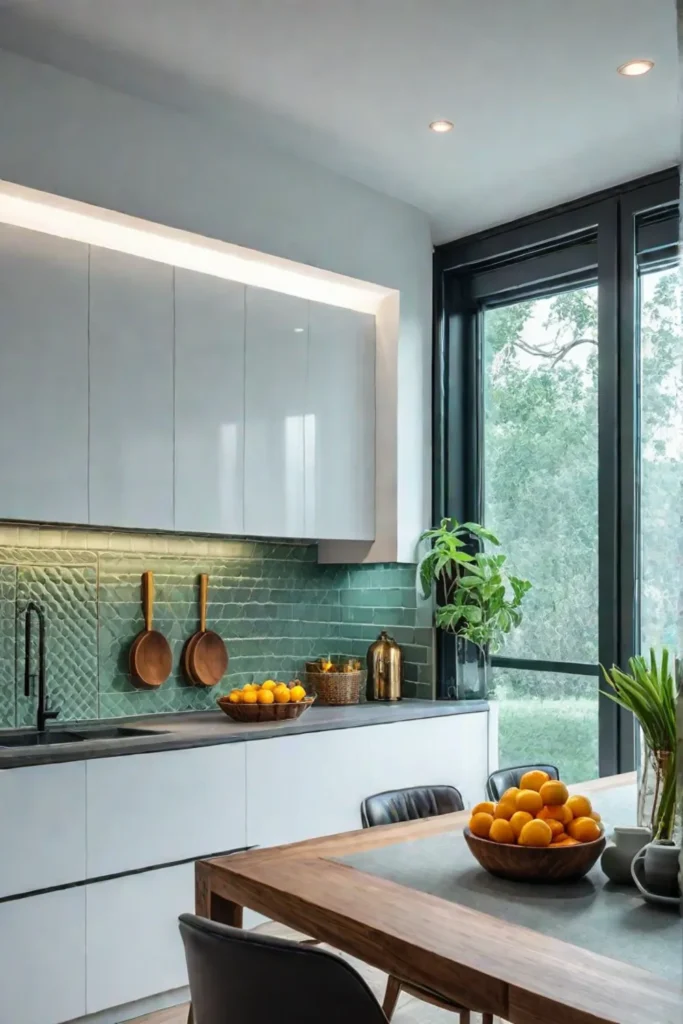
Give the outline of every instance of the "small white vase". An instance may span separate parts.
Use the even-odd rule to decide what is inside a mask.
[[[637,853],[652,840],[652,834],[650,829],[643,827],[616,827],[611,838],[614,844],[606,848],[601,859],[601,868],[613,883],[623,885],[634,885],[631,873],[631,864]]]

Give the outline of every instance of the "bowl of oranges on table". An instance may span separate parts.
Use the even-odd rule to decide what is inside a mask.
[[[600,816],[593,808],[590,800],[586,796],[570,795],[564,782],[550,778],[545,771],[533,770],[523,776],[518,787],[509,788],[497,802],[481,802],[472,809],[468,826],[464,833],[468,847],[481,866],[494,875],[516,881],[546,883],[574,881],[584,876],[598,860],[605,846],[604,831]]]
[[[217,700],[218,706],[228,717],[238,722],[268,722],[297,719],[314,703],[315,698],[308,695],[299,680],[295,680],[290,683],[283,683],[270,678],[261,683],[247,683],[243,687],[234,689]]]

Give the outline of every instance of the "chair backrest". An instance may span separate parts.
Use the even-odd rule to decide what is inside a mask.
[[[364,828],[431,817],[463,810],[464,806],[461,794],[454,786],[433,786],[415,787],[379,793],[366,798],[361,805],[361,820]]]
[[[532,764],[530,765],[517,766],[499,770],[491,774],[487,781],[486,792],[489,799],[495,801],[499,800],[507,789],[519,786],[522,776],[526,773],[533,770],[541,770],[547,772],[551,779],[559,780],[559,772],[556,766],[545,764]]]
[[[386,1024],[386,1018],[368,986],[352,967],[340,958],[322,950],[233,928],[189,914],[180,916],[179,923],[187,963],[194,1024],[278,1024],[283,1021],[301,1024],[318,1024],[323,1021],[333,1024]]]

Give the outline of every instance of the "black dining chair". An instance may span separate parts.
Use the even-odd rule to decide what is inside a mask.
[[[534,770],[541,770],[547,772],[551,779],[555,780],[559,779],[559,771],[556,766],[545,764],[531,764],[501,769],[489,775],[486,786],[486,792],[488,799],[495,801],[500,800],[504,792],[513,787],[518,787],[524,774]]]
[[[364,828],[422,819],[464,810],[464,803],[460,792],[453,786],[441,785],[409,788],[384,792],[367,797],[361,804],[361,821]],[[391,1020],[402,990],[418,999],[459,1014],[461,1024],[470,1024],[472,1009],[442,997],[429,989],[406,983],[396,976],[390,974],[383,1003],[383,1010],[387,1018]],[[482,1013],[482,1024],[493,1024],[493,1015]]]
[[[224,925],[187,913],[179,918],[179,927],[185,950],[192,1004],[191,1024],[279,1024],[292,1021],[298,1024],[386,1024],[386,1018],[368,985],[348,963],[331,953],[286,940],[266,937]]]
[[[382,792],[366,798],[361,805],[361,819],[363,828],[421,819],[463,810],[464,805],[461,793],[454,787],[445,785],[416,787]]]

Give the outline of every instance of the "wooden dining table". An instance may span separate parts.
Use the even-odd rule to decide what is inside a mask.
[[[240,927],[244,908],[250,908],[414,985],[425,987],[450,1000],[491,1013],[512,1024],[683,1024],[683,989],[675,967],[676,956],[683,960],[683,928],[674,911],[644,907],[632,891],[601,887],[608,881],[599,871],[594,881],[579,882],[574,904],[567,896],[554,916],[550,886],[537,890],[484,876],[476,863],[450,885],[448,854],[461,839],[469,814],[462,812],[199,861],[196,865],[196,914]],[[596,780],[570,789],[590,795],[596,809],[635,790],[634,774]],[[617,910],[624,934],[612,933],[614,914],[605,923],[604,951],[596,949],[590,932],[604,900]],[[534,905],[545,922],[542,930],[535,925]],[[661,951],[666,949],[666,969],[660,970]],[[487,889],[490,880],[500,888]]]

